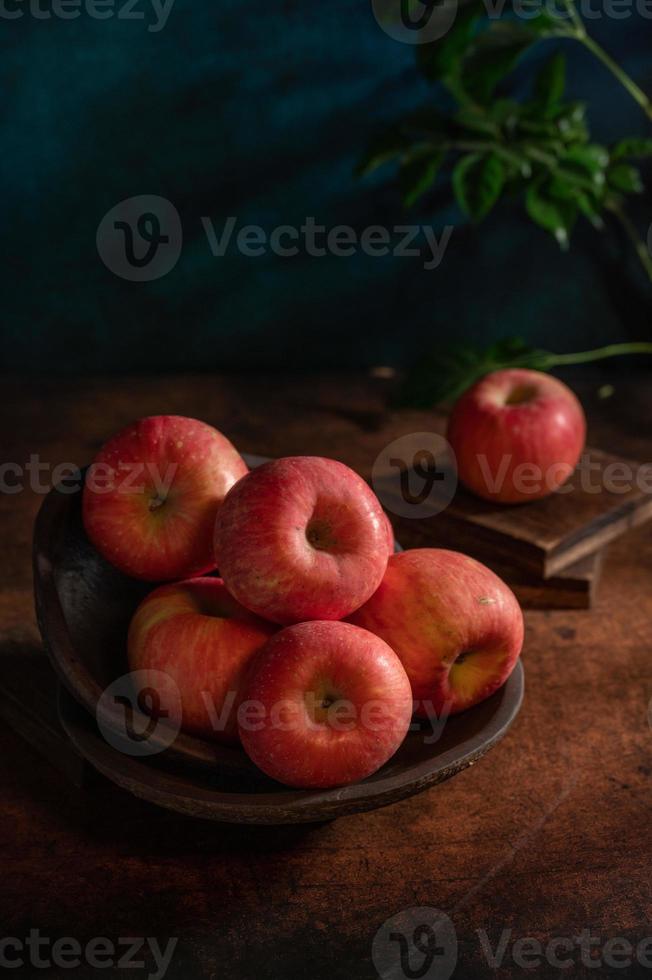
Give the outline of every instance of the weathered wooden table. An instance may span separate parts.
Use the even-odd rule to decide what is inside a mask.
[[[95,976],[84,944],[104,936],[125,956],[124,937],[178,938],[167,977],[235,980],[372,978],[395,967],[391,976],[449,977],[455,961],[450,928],[431,957],[412,948],[414,930],[428,914],[406,912],[399,926],[374,937],[388,917],[424,906],[447,913],[457,938],[456,978],[520,976],[539,961],[537,976],[560,976],[554,957],[574,964],[573,976],[637,976],[651,973],[652,937],[652,725],[652,530],[634,530],[609,549],[598,604],[593,612],[528,613],[525,651],[526,699],[521,714],[505,740],[478,764],[446,784],[383,810],[309,828],[243,828],[189,821],[140,802],[100,779],[88,790],[78,790],[7,725],[1,725],[0,935],[17,941],[0,946],[0,957],[24,959],[21,976],[44,976],[25,941],[33,929],[50,942],[70,936],[83,946],[81,964],[64,975]],[[386,411],[384,381],[360,376],[277,377],[206,377],[3,383],[2,460],[23,465],[34,455],[45,465],[87,462],[107,435],[139,415],[169,412],[199,416],[226,431],[243,451],[269,454],[315,452],[338,457],[366,474],[380,449],[402,433],[428,429],[427,413]],[[21,479],[32,487],[1,495],[0,653],[24,659],[26,673],[42,649],[32,610],[30,547],[32,522],[51,471],[34,467],[25,478],[4,469],[5,487]],[[595,384],[579,385],[590,419],[592,445],[645,460],[652,459],[652,391],[647,380],[620,381],[612,398],[600,402]],[[104,968],[102,976],[142,977],[156,969],[148,953],[145,967]],[[400,966],[400,940],[388,936],[399,929],[413,958]]]

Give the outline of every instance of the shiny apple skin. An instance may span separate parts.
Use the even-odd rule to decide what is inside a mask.
[[[215,530],[215,558],[228,589],[242,604],[263,617],[284,625],[312,619],[338,620],[360,606],[375,591],[386,569],[389,547],[387,521],[379,501],[360,476],[340,462],[318,457],[286,457],[263,464],[237,483],[228,494],[218,514]]]
[[[523,369],[509,369],[493,372],[482,379],[457,400],[450,417],[447,436],[456,456],[459,480],[478,497],[501,503],[521,503],[546,497],[564,483],[576,467],[586,443],[586,420],[581,404],[570,388],[556,378],[538,371]],[[541,475],[540,481],[523,478],[523,464],[533,465]],[[501,486],[491,486],[501,472],[501,461],[512,458],[505,467]],[[509,404],[508,399],[519,392],[529,395],[525,401]],[[489,480],[481,464],[481,457],[486,457]]]
[[[524,632],[523,616],[515,596],[505,583],[488,568],[466,555],[442,549],[414,549],[392,556],[380,587],[367,603],[350,617],[350,621],[376,634],[386,641],[399,657],[411,682],[416,716],[425,718],[431,709],[437,716],[460,713],[487,698],[503,685],[513,670],[522,649]]]
[[[244,680],[255,655],[278,628],[253,615],[230,596],[221,579],[214,577],[199,578],[163,586],[153,591],[140,605],[133,616],[128,633],[128,658],[131,671],[145,671],[141,685],[156,688],[165,709],[176,703],[174,697],[166,697],[165,690],[159,690],[162,673],[177,687],[182,714],[172,718],[187,733],[227,744],[237,742],[237,712]],[[216,725],[215,721],[223,711],[228,696],[233,704]],[[146,672],[150,670],[154,672],[148,680]]]
[[[379,637],[344,622],[320,621],[295,624],[276,633],[256,658],[244,690],[240,720],[240,737],[247,754],[264,773],[284,784],[298,788],[326,788],[354,783],[374,773],[397,751],[409,728],[412,712],[412,698],[409,680],[397,656]],[[334,702],[325,713],[321,708],[323,698]],[[256,709],[247,723],[246,705]]]
[[[182,579],[202,574],[215,568],[212,542],[214,524],[218,509],[232,485],[249,471],[247,465],[227,438],[211,426],[194,419],[176,416],[153,416],[137,421],[114,436],[101,448],[87,475],[83,497],[83,520],[88,537],[105,559],[130,577],[155,582]],[[160,499],[156,479],[171,479],[164,501]],[[115,475],[109,479],[104,477],[110,471]]]
[[[387,514],[384,514],[386,524],[387,536],[388,549],[389,555],[393,554],[395,550],[395,539],[393,526]]]

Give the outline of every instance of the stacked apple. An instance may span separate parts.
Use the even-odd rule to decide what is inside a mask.
[[[193,735],[240,744],[266,774],[290,786],[308,788],[342,785],[369,776],[390,758],[402,742],[414,717],[440,717],[467,709],[499,689],[514,668],[523,644],[523,618],[514,594],[491,571],[469,557],[449,551],[421,549],[394,555],[392,528],[376,496],[358,475],[338,461],[316,457],[288,457],[266,463],[251,472],[230,442],[214,428],[192,419],[161,415],[136,422],[106,443],[89,469],[84,490],[83,515],[87,534],[100,553],[125,574],[148,581],[169,583],[156,588],[137,608],[129,629],[128,653],[131,669],[149,672],[163,704],[181,703],[179,725]],[[163,676],[180,697],[168,698],[160,687]]]

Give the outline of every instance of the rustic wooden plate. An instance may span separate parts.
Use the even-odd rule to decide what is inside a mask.
[[[127,748],[124,707],[111,699],[100,700],[103,691],[118,678],[128,673],[125,639],[129,621],[139,601],[155,586],[127,578],[103,560],[86,538],[81,519],[81,493],[55,488],[45,499],[37,519],[34,538],[34,578],[37,615],[45,646],[65,690],[61,698],[61,719],[70,736],[84,756],[111,779],[140,796],[173,809],[224,821],[270,823],[314,821],[385,805],[451,776],[481,756],[504,735],[519,710],[523,691],[523,672],[520,663],[503,689],[472,710],[448,720],[438,741],[426,740],[429,730],[411,732],[397,754],[376,775],[354,786],[316,793],[291,791],[269,780],[249,761],[243,751],[182,734],[172,734],[160,720],[148,741],[149,759],[134,758],[119,748]],[[137,731],[147,727],[147,718],[143,714],[133,722]],[[248,458],[249,465],[257,465],[261,458]],[[98,734],[97,720],[104,737]]]
[[[112,747],[102,738],[88,713],[62,688],[60,694],[59,709],[62,725],[79,752],[107,778],[136,796],[163,807],[191,816],[232,823],[253,824],[293,824],[327,821],[340,817],[385,806],[422,791],[453,776],[478,760],[503,737],[517,714],[523,697],[524,673],[520,660],[504,687],[485,702],[466,712],[448,719],[435,743],[428,741],[433,730],[426,728],[410,732],[397,752],[377,773],[358,783],[330,790],[302,791],[284,787],[262,775],[242,753],[242,772],[227,771],[218,763],[214,771],[165,763],[166,753],[144,760],[128,756]]]

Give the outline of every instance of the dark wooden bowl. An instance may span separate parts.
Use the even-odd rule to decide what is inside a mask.
[[[140,798],[186,815],[230,823],[253,824],[293,824],[328,821],[339,817],[382,807],[413,795],[453,776],[478,760],[503,737],[518,712],[523,697],[524,673],[520,661],[505,686],[489,699],[466,713],[449,719],[439,740],[432,746],[423,740],[428,731],[416,731],[409,734],[396,754],[377,773],[358,783],[330,790],[303,791],[287,788],[259,774],[248,760],[242,759],[255,775],[253,780],[246,779],[246,771],[236,774],[220,765],[219,754],[215,771],[163,763],[165,752],[159,761],[144,761],[126,755],[111,747],[100,735],[90,716],[64,688],[60,692],[59,712],[63,727],[80,753],[98,770],[113,782]]]
[[[179,733],[173,739],[160,721],[147,745],[161,750],[147,759],[133,758],[118,749],[125,738],[124,707],[100,697],[105,688],[128,671],[125,640],[129,621],[138,603],[155,585],[129,579],[104,561],[87,539],[81,522],[81,493],[54,488],[45,499],[36,522],[34,541],[34,578],[37,615],[45,646],[65,690],[61,698],[61,717],[72,740],[91,763],[117,783],[141,797],[186,813],[232,822],[273,823],[316,821],[385,805],[452,776],[481,756],[504,735],[519,710],[523,692],[523,671],[520,663],[505,686],[484,703],[447,721],[439,739],[432,745],[425,739],[430,730],[410,732],[396,755],[377,773],[358,784],[328,791],[308,792],[290,790],[268,779],[251,763],[243,751]],[[96,719],[104,733],[110,732],[110,746],[97,731]]]

